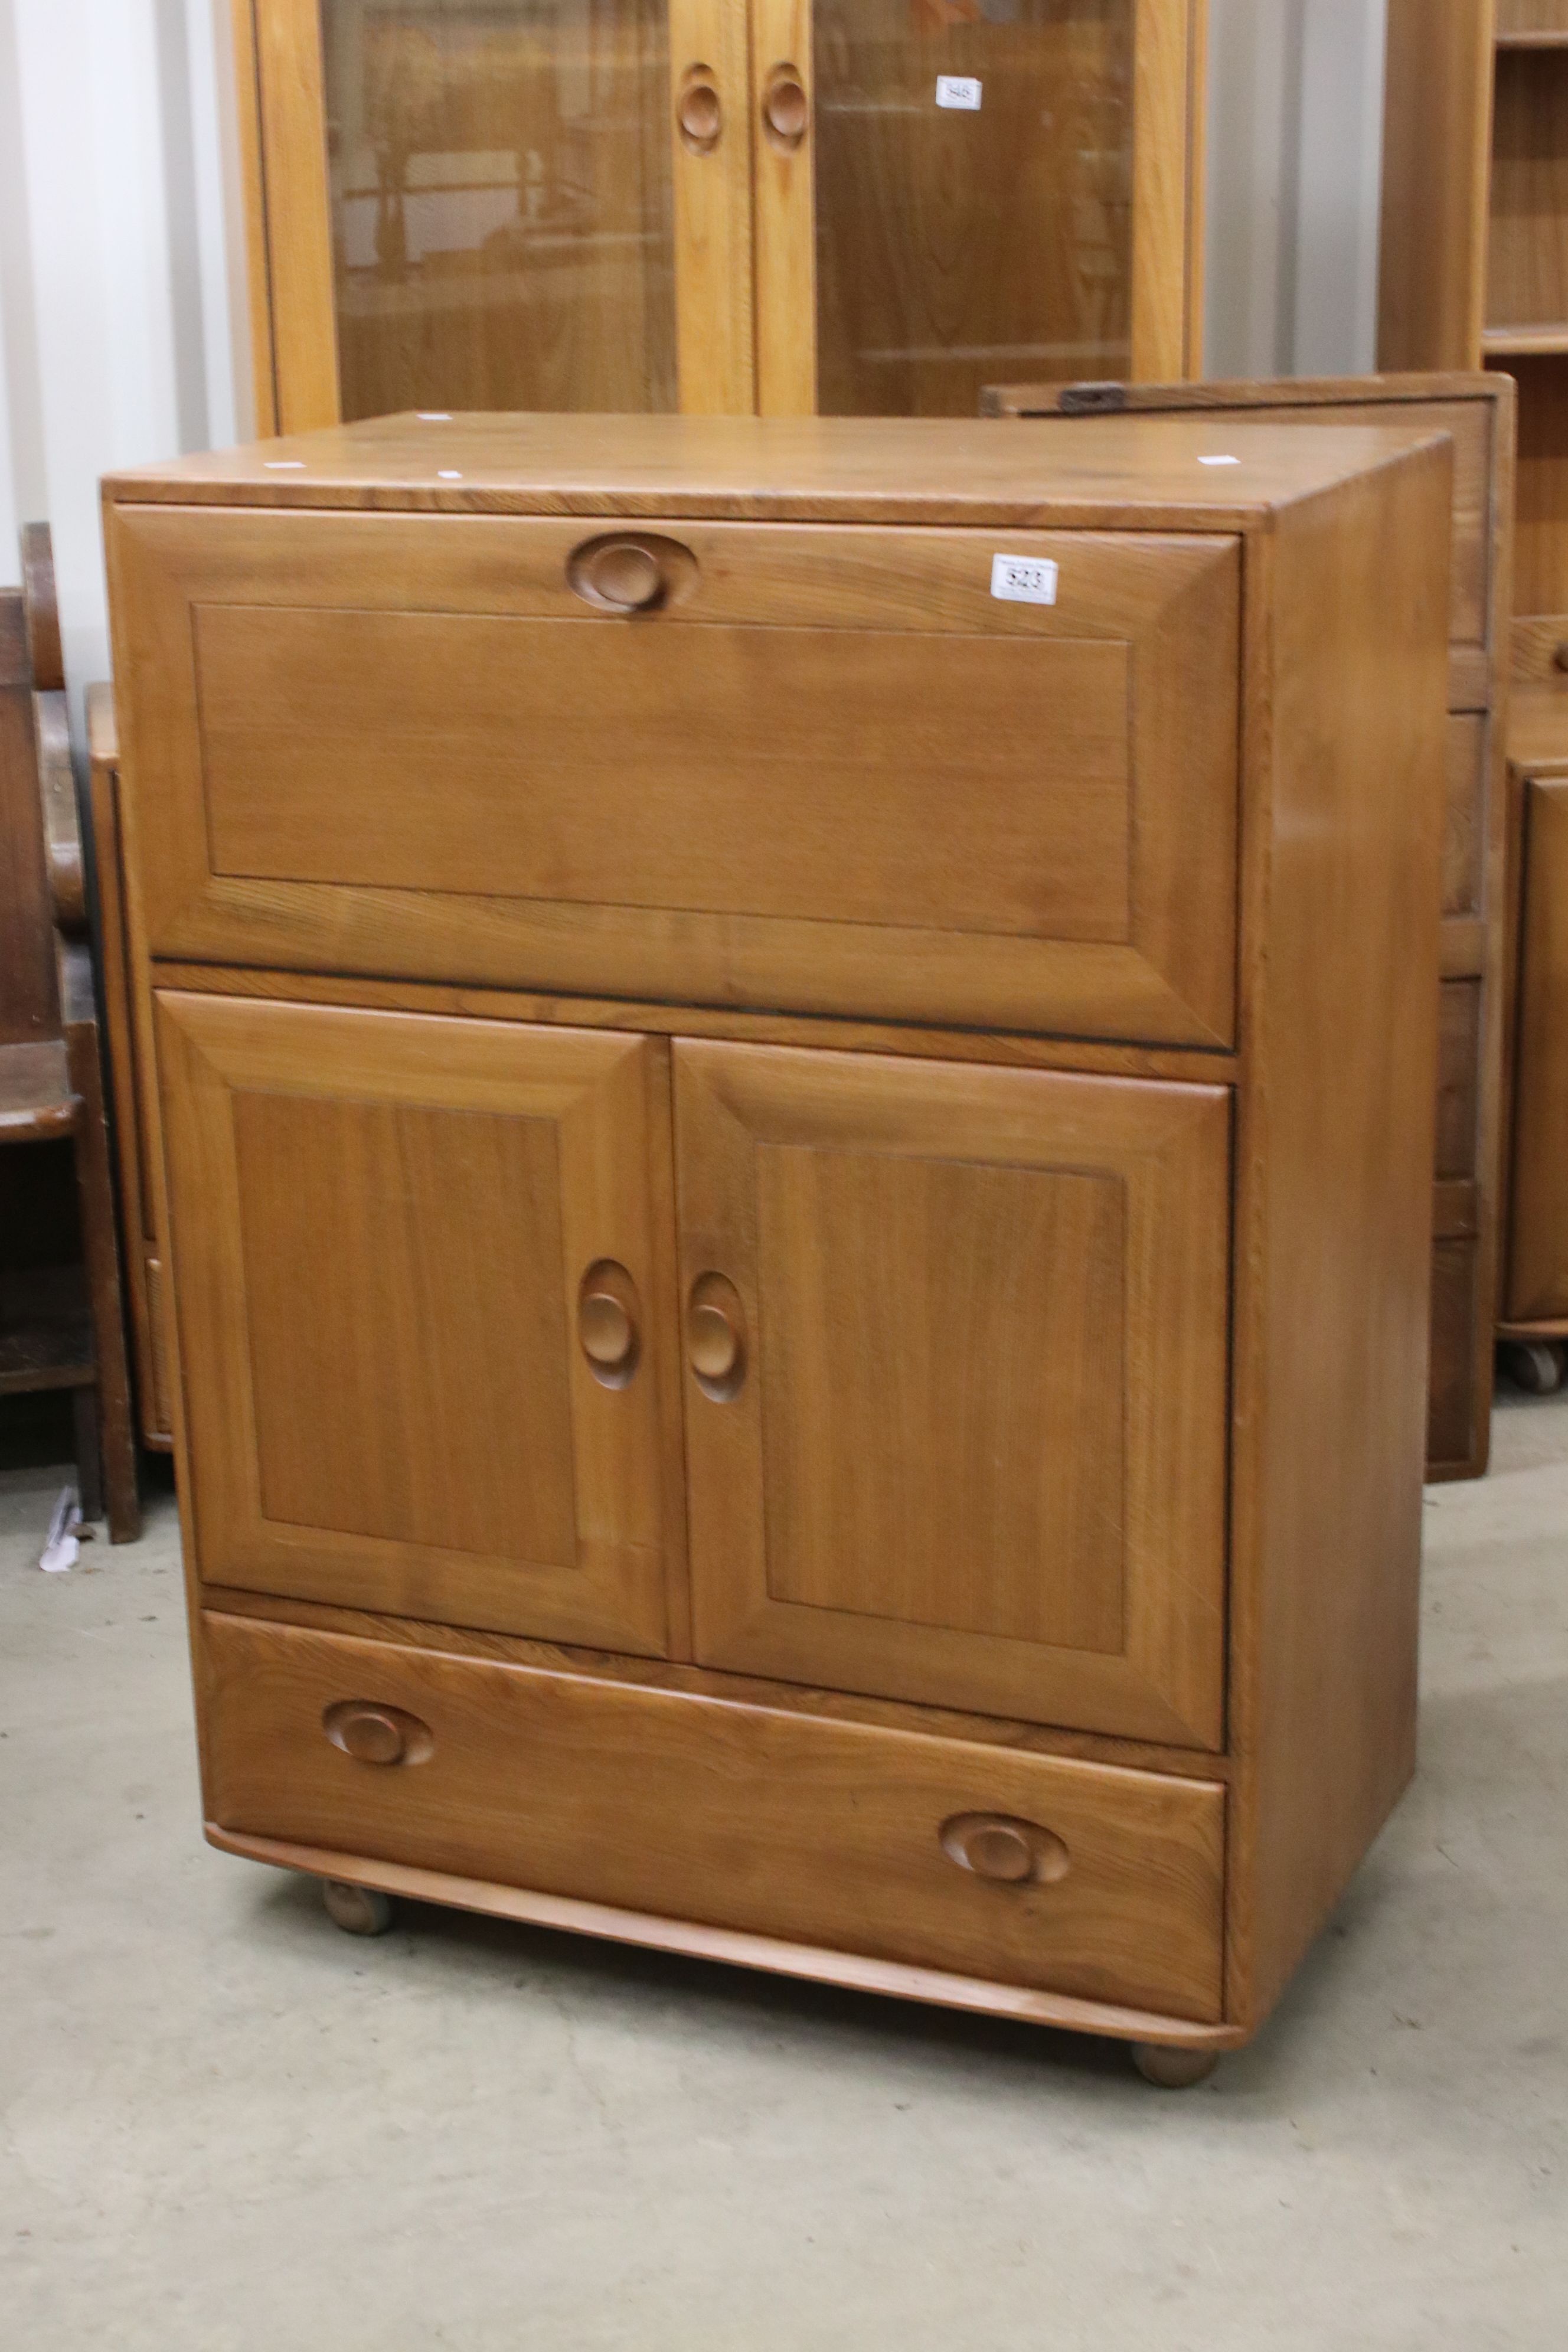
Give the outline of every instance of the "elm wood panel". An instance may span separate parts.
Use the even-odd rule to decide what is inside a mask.
[[[649,1065],[662,1049],[635,1037],[164,994],[159,996],[159,1061],[198,1561],[204,1578],[277,1592],[658,1653],[667,1648],[666,1577],[679,1539],[658,1391],[671,1377],[674,1302],[661,1297],[652,1231],[670,1205],[652,1198]],[[578,1288],[600,1261],[620,1267],[637,1343],[627,1381],[605,1386],[579,1346]]]
[[[277,359],[268,221],[264,199],[262,100],[255,0],[229,0],[226,20],[215,15],[214,31],[220,72],[228,67],[235,89],[234,146],[244,198],[244,268],[249,352],[250,425],[257,434],[267,436],[279,431]]]
[[[1237,1056],[1204,1049],[1168,1049],[1010,1033],[883,1024],[827,1016],[804,1016],[484,989],[342,975],[216,966],[169,961],[155,966],[159,985],[181,991],[283,1001],[354,1003],[378,1009],[447,1013],[474,1018],[714,1037],[737,1042],[832,1047],[837,1050],[1030,1067],[1055,1067],[1208,1084],[1232,1083],[1240,1072]]]
[[[1493,94],[1492,0],[1388,0],[1380,271],[1378,365],[1382,371],[1473,367],[1479,357],[1485,312]]]
[[[716,92],[719,109],[719,132],[713,143],[689,141],[672,125],[678,368],[680,408],[689,415],[704,417],[752,411],[756,402],[754,317],[752,136],[748,14],[727,0],[668,0],[672,117],[676,115],[689,78],[700,79]]]
[[[339,375],[333,322],[333,265],[328,168],[328,131],[321,37],[320,0],[252,0],[252,37],[259,106],[259,166],[266,194],[266,254],[272,327],[274,400],[279,430],[293,433],[331,425],[340,415]]]
[[[1506,513],[1500,509],[1499,476],[1510,434],[1513,399],[1505,379],[1479,373],[1374,382],[1352,379],[1243,381],[1117,385],[1118,408],[1140,415],[1194,414],[1218,422],[1232,412],[1240,422],[1265,416],[1271,425],[1397,421],[1451,435],[1455,455],[1450,631],[1456,652],[1491,643],[1506,615],[1506,599],[1497,602],[1500,541],[1506,538]],[[991,385],[984,395],[983,415],[1028,420],[1061,415],[1061,401],[1073,398],[1073,389],[1037,383]],[[1484,675],[1479,683],[1468,681],[1451,699],[1452,709],[1486,709],[1494,698]]]
[[[680,1040],[674,1050],[683,1297],[699,1304],[715,1277],[736,1294],[743,1374],[731,1394],[688,1368],[686,1414],[696,1656],[702,1664],[1192,1747],[1223,1746],[1228,1097],[1224,1091]],[[985,1397],[994,1446],[988,1449],[960,1391],[965,1380]]]
[[[1065,584],[1053,609],[993,599],[989,535],[684,529],[669,611],[637,623],[593,611],[564,583],[574,527],[556,521],[232,515],[218,534],[195,514],[122,513],[115,534],[121,656],[146,683],[127,721],[126,761],[166,852],[142,872],[153,950],[702,999],[1221,1044],[1228,1037],[1234,985],[1235,682],[1240,556],[1233,539],[1019,535],[1005,545],[1061,561]],[[932,648],[907,639],[921,597],[944,625],[941,743],[973,769],[996,810],[991,841],[972,807],[943,835],[948,907],[926,883],[935,919],[887,887],[888,854],[913,876],[936,821],[914,820],[929,784],[952,807],[952,766],[921,743],[883,781],[877,740],[818,692],[838,678],[851,709],[879,675],[890,691]],[[614,678],[638,707],[639,740],[604,769],[603,824],[578,828],[570,793],[533,744],[531,725],[577,738]],[[1088,744],[1047,688],[1103,668],[1131,645],[1136,694],[1095,675],[1091,724],[1131,739],[1129,787],[1086,796],[1072,772],[1079,757],[1102,772],[1114,752]],[[1050,864],[1059,857],[1105,889],[1131,890],[1131,940],[1052,939]],[[543,897],[505,901],[502,887],[583,888],[593,855],[610,861],[624,835],[674,904],[639,908]],[[779,801],[774,767],[801,793],[795,734],[840,796],[806,827]],[[651,695],[681,746],[661,786],[662,858],[640,813],[660,798],[645,722]],[[341,885],[212,874],[213,847],[266,866],[347,873]],[[769,726],[737,766],[730,738],[746,721],[736,703],[798,711],[794,726]],[[1008,691],[977,728],[964,675],[1001,666]],[[1033,921],[1033,937],[977,931],[952,884],[966,873],[992,923]],[[766,913],[769,888],[801,908],[814,892],[851,920]],[[545,665],[526,665],[542,619],[571,613]],[[1032,917],[1016,898],[1026,811]],[[1015,736],[1005,709],[1023,693],[1037,724]],[[282,849],[266,854],[246,827],[286,829]],[[493,635],[516,627],[515,659],[494,661]],[[487,898],[429,887],[489,880]],[[709,887],[710,911],[689,909],[691,881]],[[421,882],[419,894],[384,887],[390,874]],[[1071,788],[1041,795],[1039,780],[1061,773]],[[193,607],[200,607],[201,679],[193,646]],[[700,784],[727,767],[717,802]]]
[[[1488,326],[1568,328],[1568,54],[1558,52],[1514,53],[1504,50],[1496,60],[1487,291]]]
[[[1218,2053],[1238,2046],[1245,2038],[1232,2027],[1205,2025],[1063,1995],[1023,1990],[848,1953],[565,1898],[282,1841],[229,1832],[208,1822],[205,1832],[214,1847],[237,1856],[305,1874],[384,1890],[392,1895],[655,1950],[963,2012],[1085,2034]]]
[[[109,476],[102,486],[111,507],[169,505],[502,515],[877,523],[984,528],[1231,531],[1258,528],[1270,511],[1397,459],[1426,436],[1421,425],[1235,425],[1237,468],[1204,467],[1214,428],[1197,417],[1039,419],[1001,436],[985,419],[461,415],[433,423],[413,415],[370,421]]]
[[[647,627],[450,615],[207,607],[193,610],[209,852],[214,874],[864,925],[896,916],[914,928],[1128,942],[1134,805],[1131,650],[1126,646],[810,628]],[[937,660],[951,688],[935,711],[924,687]]]
[[[1491,1305],[1478,1279],[1478,1248],[1473,1239],[1438,1239],[1433,1253],[1431,1336],[1427,1433],[1428,1475],[1443,1476],[1451,1464],[1466,1471],[1476,1449],[1476,1422],[1489,1407],[1489,1396],[1478,1393],[1477,1354],[1473,1340],[1478,1319],[1490,1342]]]
[[[223,1831],[275,1838],[814,1944],[1210,2022],[1219,2022],[1225,1801],[1223,1788],[728,1706],[208,1615],[204,1625],[209,1746],[206,1811]],[[1051,1833],[1066,1848],[1066,1870],[1056,1878],[1002,1885],[957,1865],[942,1843],[944,1825],[971,1812],[1001,1813]],[[326,1738],[321,1717],[334,1703],[361,1698],[402,1709],[429,1729],[426,1760],[382,1768],[355,1761]]]
[[[1505,1316],[1510,1322],[1528,1323],[1568,1318],[1568,1093],[1562,1041],[1568,1020],[1568,778],[1531,776],[1524,782],[1520,967],[1514,1075],[1511,1215]]]
[[[1232,1432],[1231,1743],[1245,1768],[1236,1788],[1228,1883],[1228,2012],[1243,2024],[1264,2016],[1409,1779],[1414,1757],[1422,1465],[1426,1419],[1441,816],[1446,758],[1447,581],[1452,460],[1439,449],[1280,519],[1252,600],[1247,745],[1270,814],[1266,850],[1245,873],[1243,999],[1252,1082],[1239,1089]],[[1332,907],[1334,951],[1324,955],[1323,909]]]
[[[755,117],[752,150],[754,255],[756,406],[763,415],[811,415],[817,407],[818,299],[816,206],[817,124],[814,27],[815,0],[751,0],[752,91]],[[798,136],[789,128],[786,110],[782,135],[772,121],[774,92],[783,87],[800,89],[805,116]]]
[[[676,260],[672,205],[670,31],[681,14],[662,0],[620,0],[595,10],[425,4],[389,14],[329,0],[320,12],[323,77],[331,140],[335,316],[343,416],[378,415],[403,408],[623,408],[676,406]],[[421,232],[426,205],[443,214],[435,248]],[[498,156],[516,159],[510,182],[496,185]],[[426,194],[432,174],[447,184],[445,199]]]
[[[756,1147],[757,1295],[764,1302],[754,1376],[766,1401],[763,1420],[768,1593],[775,1601],[1073,1650],[1120,1654],[1126,1633],[1122,1569],[1126,1438],[1122,1393],[1128,1206],[1120,1177],[902,1158],[839,1142],[826,1148],[763,1141]],[[845,1421],[865,1428],[880,1402],[879,1449],[844,1445]],[[1018,1563],[1067,1563],[1067,1573],[1021,1578]]]
[[[224,1613],[468,1658],[490,1659],[795,1714],[926,1733],[946,1738],[1188,1778],[1194,1770],[1192,1750],[957,1710],[707,1668],[676,1657],[654,1658],[403,1618],[209,1584],[203,1589],[202,1606]],[[1207,1778],[1226,1781],[1236,1769],[1232,1758],[1205,1753],[1202,1769]]]
[[[1203,343],[1203,236],[1207,0],[1134,0],[1131,301],[1131,375],[1145,380],[1201,373]]]
[[[172,1444],[168,1411],[166,1347],[157,1319],[165,1312],[151,1207],[153,1195],[145,1127],[152,1111],[138,1063],[131,1009],[135,980],[128,930],[124,848],[119,805],[118,747],[110,688],[97,685],[88,689],[87,707],[101,982],[105,1013],[124,1268],[135,1368],[142,1443],[161,1451]]]
[[[1534,34],[1568,33],[1568,0],[1495,0],[1497,37],[1500,40],[1511,37],[1524,39]]]

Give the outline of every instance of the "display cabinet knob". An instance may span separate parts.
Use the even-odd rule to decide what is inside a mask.
[[[710,153],[718,144],[722,130],[722,108],[719,91],[709,67],[696,65],[687,70],[678,95],[676,107],[677,121],[684,144],[698,153]]]
[[[622,1300],[606,1291],[594,1291],[582,1300],[580,1309],[580,1333],[583,1349],[592,1363],[607,1370],[624,1369],[636,1346],[636,1329],[631,1317]]]
[[[774,142],[787,149],[798,148],[805,137],[810,118],[809,98],[796,67],[781,63],[773,68],[765,85],[763,100],[763,117],[765,129]]]
[[[740,1338],[729,1317],[721,1307],[710,1303],[694,1305],[689,1318],[689,1349],[693,1369],[705,1379],[715,1381],[726,1381],[734,1371],[740,1355]]]

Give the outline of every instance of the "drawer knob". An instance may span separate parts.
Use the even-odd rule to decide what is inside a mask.
[[[647,610],[660,600],[664,587],[663,572],[654,553],[645,546],[632,541],[609,541],[598,547],[584,568],[584,578],[595,599],[604,605],[626,613]]]
[[[1001,1815],[971,1813],[952,1817],[942,1826],[941,1843],[951,1861],[977,1876],[1001,1884],[1051,1883],[1066,1875],[1071,1859],[1063,1840],[1037,1824]]]
[[[678,97],[676,110],[678,126],[684,144],[694,152],[707,154],[716,147],[722,132],[722,106],[710,67],[695,64],[685,72]]]
[[[626,1386],[636,1371],[640,1352],[639,1311],[637,1289],[626,1267],[614,1260],[599,1260],[584,1276],[578,1294],[578,1328],[580,1344],[592,1373],[602,1385],[615,1390]]]
[[[403,1727],[395,1715],[382,1708],[360,1704],[345,1709],[340,1720],[342,1748],[356,1760],[384,1766],[399,1762],[405,1754],[405,1741]]]
[[[739,1294],[725,1276],[707,1272],[692,1286],[687,1311],[687,1337],[689,1361],[700,1387],[714,1402],[727,1402],[738,1392],[745,1375],[745,1318]]]
[[[773,142],[789,151],[798,148],[805,137],[809,119],[809,100],[798,71],[794,66],[781,63],[773,68],[764,89],[763,107],[764,126]]]
[[[331,1743],[356,1761],[381,1767],[423,1762],[430,1754],[434,1744],[428,1727],[416,1717],[397,1707],[366,1700],[346,1700],[329,1706],[323,1712],[322,1727]]]

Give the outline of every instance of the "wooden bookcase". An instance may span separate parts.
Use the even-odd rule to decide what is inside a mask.
[[[1510,782],[1505,902],[1502,1244],[1500,1253],[1499,1331],[1510,1340],[1540,1343],[1514,1361],[1529,1385],[1555,1385],[1563,1371],[1562,1339],[1568,1333],[1568,1182],[1559,1173],[1554,1140],[1562,1120],[1555,1074],[1568,1034],[1568,1004],[1560,1005],[1561,932],[1568,871],[1555,847],[1554,815],[1568,760],[1568,0],[1389,0],[1379,359],[1384,371],[1484,366],[1518,383],[1517,494],[1511,661],[1516,694],[1508,739]]]
[[[1514,614],[1516,665],[1526,675],[1550,665],[1568,631],[1568,0],[1389,0],[1379,362],[1385,373],[1496,366],[1515,377],[1520,393]]]
[[[973,415],[981,386],[997,376],[1182,378],[1201,373],[1201,161],[1206,0],[1016,0],[1005,13],[971,0],[605,0],[590,13],[559,0],[408,0],[393,11],[359,0],[233,0],[258,433],[289,432],[407,409]]]

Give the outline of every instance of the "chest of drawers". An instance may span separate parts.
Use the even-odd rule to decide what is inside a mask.
[[[1434,1109],[1450,446],[1441,436],[1152,418],[1069,425],[498,417],[386,420],[112,480],[107,519],[142,1047],[162,1095],[154,1152],[176,1316],[174,1391],[209,1835],[232,1850],[355,1884],[1125,2037],[1188,2071],[1256,2031],[1411,1771]]]

